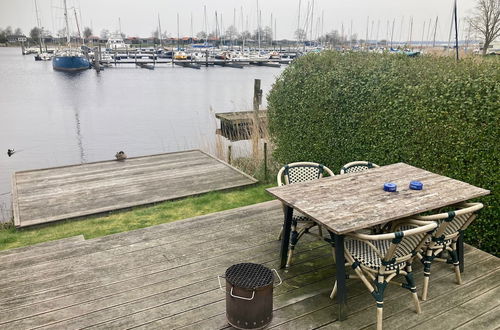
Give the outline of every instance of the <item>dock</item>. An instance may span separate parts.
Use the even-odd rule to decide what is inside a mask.
[[[25,227],[65,219],[74,218],[185,197],[213,191],[239,187],[255,184],[257,180],[229,165],[199,150],[187,151],[129,158],[123,161],[114,160],[43,169],[14,172],[12,179],[12,198],[15,227]]]
[[[232,141],[246,140],[250,138],[253,132],[253,125],[256,114],[259,122],[259,128],[260,138],[264,137],[263,127],[267,127],[267,110],[260,110],[254,111],[249,111],[232,112],[222,113],[216,113],[215,117],[220,120],[221,128],[216,131],[216,134],[220,135]]]
[[[375,300],[358,278],[347,280],[348,300],[347,320],[337,321],[336,305],[329,297],[335,279],[335,269],[330,245],[305,235],[295,249],[293,266],[286,272],[279,269],[279,242],[276,238],[283,221],[282,205],[277,200],[117,234],[86,240],[81,236],[0,252],[0,328],[5,329],[86,329],[230,329],[225,317],[225,293],[220,291],[217,279],[231,265],[242,262],[253,262],[277,269],[284,283],[274,288],[273,307],[273,318],[267,329],[373,329],[376,322]],[[407,290],[394,286],[387,287],[384,302],[384,329],[497,329],[500,325],[499,315],[500,307],[500,259],[466,244],[464,253],[465,267],[462,286],[456,284],[452,266],[442,263],[433,264],[428,301],[421,302],[422,314],[416,314],[411,296]],[[414,274],[419,296],[424,278],[421,263],[414,262]]]

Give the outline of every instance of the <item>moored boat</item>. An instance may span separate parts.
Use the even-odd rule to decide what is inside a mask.
[[[68,48],[61,51],[56,52],[56,53],[52,60],[53,69],[60,71],[79,71],[88,69],[91,67],[88,59],[83,54],[81,50]],[[66,0],[64,0],[64,13],[66,26],[67,38],[67,42],[69,48],[70,46],[70,33],[69,29],[67,9]]]
[[[88,59],[80,52],[76,50],[69,49],[58,53],[53,57],[52,62],[54,70],[63,71],[78,71],[85,70],[90,68],[90,63]]]

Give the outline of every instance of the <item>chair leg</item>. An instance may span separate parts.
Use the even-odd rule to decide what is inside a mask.
[[[449,252],[449,256],[450,254],[452,265],[453,263],[456,279],[457,284],[461,285],[462,283],[460,268],[460,262],[458,256],[458,254],[456,248],[456,242],[452,243],[451,249]]]
[[[412,269],[411,265],[407,265],[405,268],[406,274],[405,276],[406,282],[405,284],[402,284],[402,287],[407,289],[411,292],[414,302],[416,310],[416,313],[419,314],[421,313],[421,309],[419,300],[416,289],[415,281],[413,276]]]
[[[291,264],[292,259],[295,246],[297,244],[299,236],[299,234],[297,231],[297,222],[294,221],[292,224],[292,230],[291,234],[290,243],[289,247],[288,256],[285,268],[289,268]]]
[[[429,250],[423,260],[424,268],[424,281],[422,295],[422,300],[425,301],[427,300],[428,288],[429,287],[430,273],[431,263],[433,252],[432,250]]]
[[[416,310],[417,315],[422,313],[420,303],[418,296],[416,292],[412,292],[412,295],[414,302]]]
[[[283,231],[284,230],[282,226],[281,228],[277,239],[280,240],[282,239]]]
[[[335,281],[333,289],[330,295],[330,299],[334,299],[335,296],[337,291],[337,281]]]
[[[322,240],[323,238],[323,233],[322,226],[320,225],[318,225],[318,229],[319,235],[320,237],[317,239]]]
[[[455,271],[456,279],[457,284],[461,285],[462,283],[461,275],[460,270],[460,265],[459,263],[455,265],[454,266]]]
[[[383,302],[379,303],[378,301],[377,304],[377,330],[382,330],[383,312]]]

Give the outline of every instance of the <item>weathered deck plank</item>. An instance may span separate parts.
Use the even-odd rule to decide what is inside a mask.
[[[13,176],[12,187],[14,222],[16,226],[23,227],[42,223],[83,216],[148,204],[194,195],[216,190],[221,190],[254,184],[257,180],[199,150],[188,151],[132,158],[122,161],[108,161],[36,170],[16,172]]]
[[[277,267],[280,242],[275,239],[283,218],[281,204],[278,200],[162,225],[80,242],[67,246],[67,251],[57,251],[40,263],[24,258],[17,264],[10,260],[10,267],[0,272],[3,279],[21,276],[22,281],[2,281],[0,289],[0,327],[7,329],[41,328],[52,329],[73,329],[86,327],[105,329],[139,328],[144,329],[218,329],[229,328],[225,319],[225,296],[219,291],[216,277],[232,264],[245,261],[262,263],[269,267]],[[337,322],[332,302],[328,296],[333,284],[334,274],[330,247],[326,243],[306,238],[298,244],[293,266],[288,272],[280,271],[284,279],[283,285],[274,289],[274,316],[269,328],[288,329],[309,329],[321,327],[327,329],[372,327],[375,322],[375,311],[373,299],[359,280],[348,280],[349,314],[347,321]],[[429,300],[422,304],[423,314],[414,313],[411,299],[407,291],[397,287],[388,287],[384,309],[384,329],[397,329],[414,327],[427,320],[439,320],[454,317],[453,326],[482,325],[485,318],[490,328],[496,328],[494,311],[498,309],[498,279],[500,272],[500,259],[466,245],[465,255],[467,266],[463,277],[464,285],[456,285],[450,265],[438,264],[433,267]],[[415,278],[419,287],[423,278],[421,265],[415,264]],[[457,298],[449,299],[446,292]]]

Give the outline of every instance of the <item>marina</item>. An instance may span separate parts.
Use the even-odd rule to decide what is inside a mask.
[[[12,217],[11,196],[11,176],[12,172],[100,161],[112,159],[117,151],[124,150],[129,157],[198,149],[227,160],[224,154],[218,154],[219,137],[215,133],[220,124],[214,113],[235,112],[252,108],[253,86],[256,76],[262,80],[262,89],[265,96],[283,68],[248,66],[241,70],[219,66],[215,68],[202,66],[196,70],[168,64],[156,65],[154,70],[143,69],[132,64],[106,68],[98,74],[94,69],[73,73],[55,72],[50,61],[34,61],[33,56],[20,56],[18,48],[0,48],[0,73],[5,79],[0,79],[0,87],[5,95],[0,101],[2,116],[0,123],[0,147],[2,160],[0,164],[0,219],[5,222]],[[233,159],[249,155],[251,147],[245,140],[232,143]],[[11,157],[7,157],[7,149],[17,150]],[[228,141],[224,141],[221,149],[227,150]],[[264,97],[262,107],[266,108],[266,101]]]

